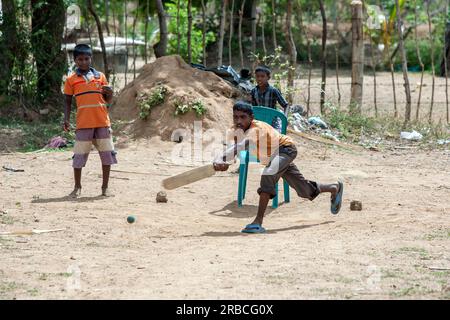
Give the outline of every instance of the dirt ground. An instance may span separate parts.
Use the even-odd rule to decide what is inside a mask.
[[[174,144],[153,139],[129,142],[127,147],[119,149],[117,170],[132,171],[140,173],[112,172],[111,187],[116,197],[106,199],[99,196],[101,181],[98,154],[92,154],[83,173],[83,196],[75,201],[65,198],[72,188],[71,151],[0,155],[0,164],[26,170],[22,172],[0,171],[0,231],[65,228],[64,231],[26,236],[0,236],[0,299],[156,299],[450,299],[450,149],[423,151],[412,149],[393,149],[380,152],[362,151],[348,151],[298,139],[299,155],[295,162],[307,178],[325,182],[343,178],[345,185],[343,208],[337,216],[331,215],[329,197],[322,195],[312,202],[302,200],[291,193],[291,203],[283,203],[275,210],[268,210],[265,222],[267,234],[249,235],[239,233],[243,226],[251,221],[256,212],[257,204],[258,168],[254,167],[249,174],[248,194],[243,208],[237,208],[236,201],[238,176],[229,171],[168,193],[168,203],[155,203],[162,178],[191,168],[171,163],[168,159]],[[363,211],[349,211],[350,200],[360,200],[363,204]],[[133,224],[127,224],[126,217],[133,214],[138,220]]]

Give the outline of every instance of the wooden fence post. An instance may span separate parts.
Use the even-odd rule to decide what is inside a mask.
[[[352,108],[356,111],[361,112],[363,92],[363,82],[364,60],[363,26],[362,19],[363,15],[362,8],[362,2],[359,0],[353,0],[351,4],[352,16],[352,71],[351,94],[351,99],[350,103]]]

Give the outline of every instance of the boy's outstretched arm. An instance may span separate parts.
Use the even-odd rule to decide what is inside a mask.
[[[72,99],[73,95],[65,95],[65,106],[64,115],[63,130],[67,132],[68,131],[70,131],[70,118]]]

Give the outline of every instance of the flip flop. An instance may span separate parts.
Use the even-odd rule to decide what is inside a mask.
[[[332,199],[331,206],[331,213],[334,214],[338,214],[340,210],[342,202],[343,190],[343,182],[339,181],[338,181],[339,187],[339,192],[337,193],[335,198],[334,201]]]
[[[247,233],[264,233],[266,230],[259,224],[249,224],[240,232]]]

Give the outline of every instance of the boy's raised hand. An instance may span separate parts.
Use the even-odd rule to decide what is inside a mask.
[[[106,96],[111,97],[113,95],[113,91],[112,87],[108,86],[103,86],[102,89],[102,94],[104,94]]]

